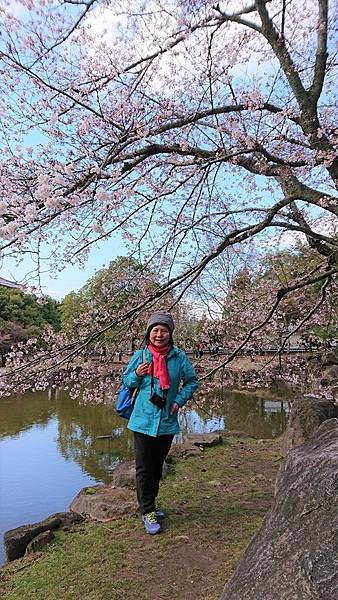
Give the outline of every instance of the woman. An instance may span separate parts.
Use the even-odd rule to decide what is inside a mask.
[[[139,506],[146,533],[153,535],[160,532],[161,528],[159,520],[165,516],[164,512],[156,507],[155,501],[158,494],[164,461],[170,449],[174,435],[179,432],[178,417],[179,409],[190,399],[198,384],[196,374],[186,354],[174,345],[172,336],[175,325],[170,314],[164,311],[158,311],[151,315],[147,323],[146,348],[135,352],[123,376],[123,383],[130,388],[138,388],[134,408],[127,427],[134,432],[134,440],[136,471],[136,487]]]

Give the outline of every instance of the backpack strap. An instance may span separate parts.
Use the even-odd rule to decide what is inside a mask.
[[[142,383],[142,378],[141,380],[135,389],[135,398],[140,388]],[[142,354],[142,360],[141,364],[146,361],[146,356],[145,349],[143,349]]]

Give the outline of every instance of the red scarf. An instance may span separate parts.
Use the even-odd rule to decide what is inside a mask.
[[[149,365],[148,374],[153,374],[153,376],[159,378],[160,388],[163,390],[170,388],[170,380],[166,362],[166,356],[173,346],[169,345],[159,348],[158,348],[149,343],[148,348],[152,354],[153,360]]]

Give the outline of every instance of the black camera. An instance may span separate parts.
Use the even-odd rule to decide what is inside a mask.
[[[150,396],[150,401],[156,406],[161,409],[165,406],[166,402],[166,398],[160,396],[156,393],[153,393],[151,397]]]

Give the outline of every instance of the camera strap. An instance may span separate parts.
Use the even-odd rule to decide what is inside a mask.
[[[151,396],[153,395],[154,385],[154,363],[152,359],[151,362],[151,366],[152,364],[151,371]],[[167,394],[168,390],[161,390],[163,395],[163,397],[166,401],[167,397]]]

